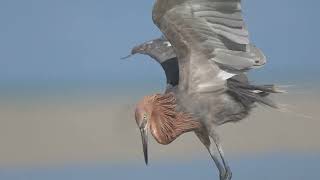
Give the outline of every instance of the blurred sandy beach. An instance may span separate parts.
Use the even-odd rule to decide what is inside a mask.
[[[19,166],[63,164],[68,163],[97,162],[142,161],[140,136],[134,120],[133,111],[136,102],[142,95],[131,95],[131,97],[123,97],[120,93],[112,97],[101,94],[87,94],[81,95],[34,98],[26,100],[13,100],[8,98],[0,102],[0,166],[4,167]],[[272,97],[281,104],[287,104],[287,113],[260,106],[253,111],[251,116],[240,123],[224,125],[218,129],[227,157],[235,157],[247,155],[252,156],[260,154],[281,153],[320,153],[320,122],[319,118],[320,96],[318,89],[308,91],[298,90]],[[153,139],[150,145],[151,162],[161,158],[167,159],[206,158],[208,154],[192,132],[182,136],[168,146],[157,145]]]

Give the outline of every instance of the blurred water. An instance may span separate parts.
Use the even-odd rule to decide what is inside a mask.
[[[77,165],[61,167],[17,169],[0,169],[0,179],[3,180],[106,180],[112,179],[117,180],[148,179],[156,180],[171,179],[193,180],[197,179],[206,180],[218,179],[217,171],[211,160],[201,160],[173,162],[168,161],[152,162],[149,167],[144,167],[143,161],[139,162],[126,163],[120,164],[105,163],[93,165]],[[242,157],[238,159],[233,159],[230,161],[233,172],[233,179],[238,180],[258,180],[291,180],[314,179],[320,179],[320,173],[319,175],[320,166],[318,162],[320,161],[320,154],[316,155],[292,154],[272,154],[268,155],[255,157]]]

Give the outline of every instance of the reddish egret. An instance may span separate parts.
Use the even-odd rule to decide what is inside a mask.
[[[247,117],[256,102],[276,108],[278,107],[267,96],[271,93],[281,92],[275,89],[273,85],[253,85],[249,83],[245,74],[250,69],[263,66],[267,60],[261,51],[249,42],[248,34],[241,13],[241,5],[240,0],[157,0],[154,6],[152,17],[154,22],[161,31],[165,37],[144,43],[133,48],[132,54],[140,53],[149,55],[162,65],[167,77],[167,87],[164,93],[144,97],[137,105],[135,113],[135,118],[141,133],[145,162],[148,163],[148,155],[147,148],[149,130],[159,144],[169,144],[182,134],[193,131],[208,150],[219,171],[220,180],[230,180],[232,176],[231,171],[223,153],[216,130],[217,127],[228,122],[237,122]]]

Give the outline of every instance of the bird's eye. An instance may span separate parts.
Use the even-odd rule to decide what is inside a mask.
[[[147,120],[147,115],[145,114],[144,113],[143,118],[144,121]]]
[[[147,115],[145,114],[144,113],[143,118],[139,126],[141,127],[139,128],[145,128],[145,127],[147,123]]]

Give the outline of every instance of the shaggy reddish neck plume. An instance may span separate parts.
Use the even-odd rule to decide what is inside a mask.
[[[179,136],[184,133],[200,128],[200,123],[192,119],[191,115],[187,113],[183,112],[176,112],[176,100],[172,93],[168,93],[163,95],[159,94],[154,95],[145,97],[145,101],[144,105],[151,107],[151,116],[149,120],[149,127],[152,134],[159,144],[169,144]]]

